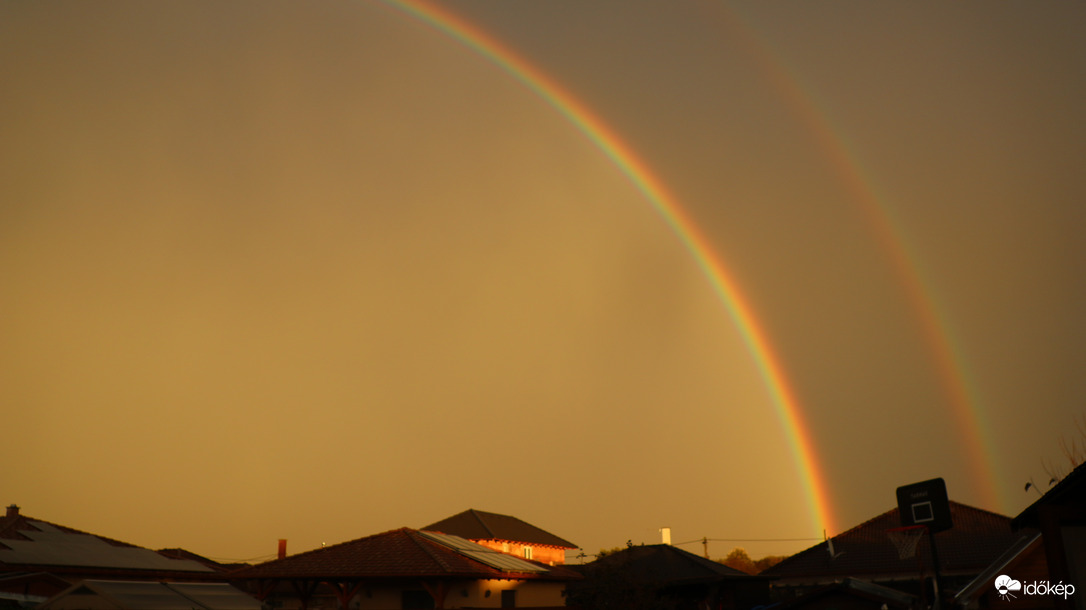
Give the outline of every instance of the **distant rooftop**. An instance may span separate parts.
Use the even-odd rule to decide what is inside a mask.
[[[795,582],[828,582],[844,576],[853,576],[880,579],[916,573],[918,564],[932,566],[931,550],[927,534],[918,541],[915,558],[901,559],[894,545],[889,538],[888,531],[901,525],[898,509],[894,508],[832,538],[832,546],[825,541],[794,555],[765,570],[761,574]],[[943,574],[974,574],[982,570],[1019,540],[1025,533],[1012,531],[1010,517],[955,502],[949,501],[953,527],[934,536]]]
[[[386,532],[278,559],[234,572],[231,577],[238,580],[259,579],[332,579],[403,578],[531,579],[564,580],[580,578],[575,572],[559,567],[548,567],[499,553],[455,536],[434,534],[406,528]]]
[[[456,535],[470,540],[495,540],[527,543],[569,549],[576,549],[577,545],[528,523],[516,517],[471,509],[419,529]]]
[[[87,533],[70,528],[31,518],[21,514],[18,506],[10,505],[0,523],[0,567],[23,566],[27,567],[44,566],[186,572],[211,572],[211,569],[194,561],[168,558],[148,549]]]
[[[604,556],[591,563],[577,567],[587,572],[595,570],[620,569],[638,582],[674,585],[681,584],[710,583],[728,580],[763,580],[760,576],[750,575],[734,568],[668,544],[630,546]]]

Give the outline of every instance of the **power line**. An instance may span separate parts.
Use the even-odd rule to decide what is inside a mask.
[[[217,563],[241,563],[264,562],[276,558],[277,554],[273,554],[241,559],[234,558],[206,557],[206,558]]]
[[[714,541],[733,542],[792,542],[815,541],[821,541],[821,538],[771,538],[755,539],[745,538],[741,539],[729,538],[702,538],[684,542],[674,543],[676,546],[695,543],[703,543],[707,541],[714,542]]]

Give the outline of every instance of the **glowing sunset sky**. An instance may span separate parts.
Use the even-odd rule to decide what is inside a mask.
[[[953,500],[1013,516],[1037,497],[1022,484],[1066,468],[1059,443],[1086,422],[1086,58],[1081,41],[1086,5],[973,3],[459,2],[439,5],[387,2],[30,3],[0,0],[0,402],[4,409],[2,501],[36,517],[152,548],[181,547],[218,559],[266,558],[285,537],[293,553],[402,526],[418,527],[469,508],[516,515],[587,549],[658,542],[664,525],[678,543],[709,537],[714,558],[742,545],[754,556],[796,552],[828,532],[835,534],[894,506],[895,487],[941,475]]]

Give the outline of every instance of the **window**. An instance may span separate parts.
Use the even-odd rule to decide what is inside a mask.
[[[501,608],[516,608],[516,590],[502,590],[501,593]]]
[[[532,547],[528,546],[523,546],[522,550],[524,558],[530,560],[533,558],[533,551]]]

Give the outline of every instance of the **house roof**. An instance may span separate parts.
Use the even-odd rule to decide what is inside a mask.
[[[44,610],[66,610],[70,608],[87,608],[87,596],[93,596],[105,602],[105,607],[111,607],[117,610],[261,610],[260,602],[225,583],[177,583],[85,580],[48,600],[38,607]]]
[[[751,575],[668,544],[631,546],[607,555],[583,567],[586,574],[596,570],[618,569],[636,581],[657,584],[663,586],[715,582],[726,580],[756,580],[762,577]]]
[[[901,559],[888,536],[888,530],[901,526],[898,509],[894,508],[831,539],[832,543],[823,542],[790,557],[761,573],[781,580],[816,583],[854,576],[888,580],[915,578],[922,565],[930,571],[932,565],[931,550],[927,534],[918,541],[916,557]],[[1012,531],[1009,517],[951,501],[950,508],[953,525],[951,529],[935,534],[941,572],[945,574],[976,574],[983,570],[1020,538],[1020,534]]]
[[[961,607],[969,607],[970,602],[974,602],[985,591],[989,590],[999,574],[1014,573],[1013,567],[1020,563],[1025,556],[1037,551],[1043,547],[1042,537],[1040,533],[1023,534],[1019,540],[1009,548],[955,595],[955,604]]]
[[[516,517],[470,509],[419,529],[456,535],[471,540],[497,540],[526,543],[570,549],[577,548],[577,545],[528,523]]]
[[[386,532],[260,564],[234,572],[231,577],[235,579],[312,579],[343,580],[411,578],[530,579],[567,580],[579,577],[570,570],[554,567],[546,567],[520,559],[526,566],[522,572],[514,566],[507,568],[494,567],[418,530],[401,528]],[[495,552],[462,539],[461,545],[473,545],[477,552]]]
[[[28,517],[19,513],[19,507],[11,505],[0,522],[0,565],[8,569],[39,569],[46,566],[72,568],[139,570],[175,572],[211,572],[211,569],[194,561],[168,558],[148,549]]]
[[[908,610],[918,607],[918,600],[915,596],[893,589],[853,578],[846,578],[842,581],[824,586],[797,598],[783,602],[775,607],[780,609],[809,607],[827,607],[824,603],[827,597],[844,597],[857,598],[868,601],[867,606],[899,610]],[[862,602],[851,604],[847,607],[863,607]],[[836,605],[845,606],[844,602]]]
[[[221,563],[181,548],[172,548],[170,549],[159,549],[155,552],[165,557],[172,559],[182,559],[194,561],[211,569],[218,572],[228,572],[252,565],[244,562],[230,563]]]
[[[1031,527],[1035,528],[1040,526],[1039,511],[1042,506],[1072,505],[1082,507],[1086,506],[1086,463],[1078,466],[1062,479],[1040,498],[1024,510],[1013,520],[1012,527],[1017,528]]]

